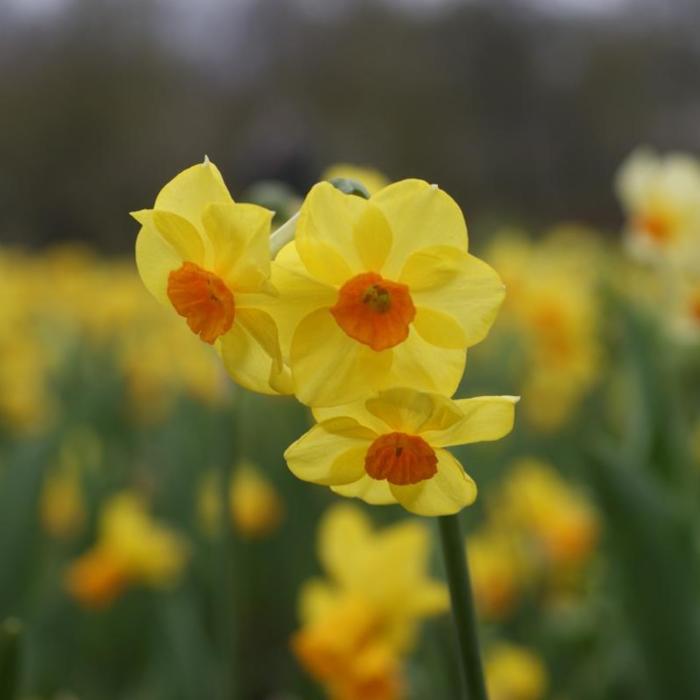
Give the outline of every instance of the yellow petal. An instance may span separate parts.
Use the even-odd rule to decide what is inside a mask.
[[[338,286],[354,275],[362,271],[362,264],[355,245],[354,234],[356,224],[367,207],[367,202],[359,197],[344,194],[328,183],[322,182],[314,186],[307,196],[301,209],[295,233],[298,252],[305,266],[311,275],[320,281]]]
[[[396,279],[408,257],[414,252],[424,248],[442,245],[454,247],[466,252],[468,243],[466,224],[460,208],[452,198],[439,188],[421,180],[409,179],[392,184],[371,197],[370,202],[380,208],[388,221],[393,234],[393,246],[385,265],[383,274],[391,279]]]
[[[476,486],[472,479],[465,473],[461,465],[449,452],[440,449],[435,452],[438,458],[437,473],[431,478],[409,486],[390,485],[391,491],[399,503],[409,511],[419,515],[430,516],[448,515],[456,513],[466,506],[474,502],[477,492]]]
[[[494,321],[505,294],[505,287],[496,272],[487,264],[471,255],[455,251],[433,251],[435,268],[440,269],[442,260],[444,264],[443,269],[452,264],[456,269],[452,275],[435,274],[435,284],[418,288],[411,283],[412,275],[403,271],[400,280],[411,287],[411,296],[416,307],[430,309],[448,315],[457,321],[461,327],[465,337],[466,346],[473,346],[485,337]],[[425,281],[427,274],[423,274],[420,281]],[[411,261],[410,265],[414,270],[415,264]]]
[[[354,418],[359,423],[374,431],[375,433],[380,434],[386,431],[387,425],[384,421],[367,411],[365,404],[365,399],[347,404],[342,404],[337,406],[321,407],[312,407],[312,412],[314,417],[317,422],[339,417],[347,417]]]
[[[280,251],[271,268],[271,281],[278,293],[277,299],[273,301],[268,309],[273,316],[278,326],[283,353],[288,356],[293,335],[301,320],[313,312],[323,307],[330,308],[337,300],[337,290],[311,278],[300,260],[295,243],[291,242]]]
[[[279,393],[270,385],[271,377],[279,375],[283,370],[281,355],[277,338],[276,327],[271,317],[263,311],[252,309],[238,309],[233,326],[221,339],[220,344],[221,352],[225,367],[234,380],[242,386],[256,392],[267,394]]]
[[[381,210],[369,203],[355,225],[354,234],[354,240],[357,251],[365,270],[379,272],[384,264],[391,249],[393,236],[389,225]]]
[[[519,397],[509,396],[495,396],[466,399],[459,399],[454,402],[463,413],[465,417],[445,430],[437,432],[430,436],[430,444],[442,447],[467,444],[482,441],[497,440],[508,434],[513,429],[515,404],[519,401]]]
[[[462,415],[458,408],[448,398],[438,395],[419,392],[409,389],[397,388],[381,392],[377,397],[371,398],[366,401],[366,410],[371,414],[382,420],[392,430],[414,434],[429,430],[444,430],[461,419]]]
[[[175,213],[185,218],[198,228],[202,228],[202,216],[207,205],[214,203],[233,203],[232,199],[217,167],[208,160],[204,163],[195,165],[183,171],[167,184],[163,188],[156,199],[154,208]]]
[[[171,271],[179,269],[183,262],[182,258],[173,248],[155,229],[149,221],[143,225],[136,240],[136,263],[139,274],[146,288],[157,300],[167,306],[172,306],[167,294],[168,277]]]
[[[302,587],[299,596],[298,605],[299,617],[304,624],[325,616],[332,608],[337,598],[337,594],[333,587],[324,580],[318,579],[312,579],[305,582]]]
[[[426,616],[435,615],[449,610],[450,603],[448,591],[442,583],[425,582],[406,599],[406,613],[417,616]]]
[[[201,265],[205,264],[204,255],[204,244],[198,231],[191,223],[182,217],[172,212],[153,210],[151,214],[154,226],[163,237],[183,259]]]
[[[294,380],[296,396],[303,403],[310,405],[337,405],[350,402],[373,393],[386,375],[392,360],[392,350],[377,352],[351,339],[343,332],[327,309],[321,309],[304,318],[297,328],[292,341],[290,353],[290,363]]]
[[[322,518],[319,529],[319,557],[325,571],[338,583],[342,585],[355,583],[357,572],[372,542],[373,534],[371,525],[367,517],[358,507],[348,504],[337,504],[328,510]]]
[[[335,486],[331,489],[338,494],[347,497],[359,498],[369,504],[376,505],[383,505],[397,503],[396,499],[389,488],[388,482],[384,480],[380,481],[373,479],[366,474],[357,481],[353,483],[341,486]]]
[[[421,391],[451,396],[456,390],[462,378],[466,361],[466,350],[460,350],[439,348],[427,342],[411,327],[407,340],[393,348],[393,361],[389,371],[383,377],[380,388],[396,386],[408,387]]]
[[[362,423],[350,417],[343,416],[329,419],[323,422],[324,428],[329,432],[343,437],[356,438],[364,441],[371,442],[377,437],[377,433]]]
[[[206,207],[203,216],[203,225],[212,245],[213,258],[210,268],[225,281],[234,292],[239,290],[252,291],[260,288],[263,283],[270,275],[270,261],[269,240],[271,223],[273,212],[253,204],[231,204],[213,204]]]
[[[420,290],[442,287],[451,281],[455,275],[459,273],[462,267],[461,261],[463,256],[454,247],[440,246],[432,246],[413,253],[408,257],[400,273],[399,281],[409,286],[413,295]]]
[[[434,346],[451,349],[462,349],[467,347],[468,339],[463,329],[454,317],[441,311],[423,307],[419,307],[416,311],[416,315],[413,322],[416,330],[423,339]]]
[[[372,438],[362,437],[362,433],[357,430],[362,427],[351,419],[345,419],[345,430],[337,423],[333,425],[334,431],[327,430],[325,423],[317,424],[289,447],[284,455],[290,470],[297,478],[314,483],[325,485],[345,484],[361,478],[364,473],[364,456]]]

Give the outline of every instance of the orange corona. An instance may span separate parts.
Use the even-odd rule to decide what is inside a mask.
[[[365,469],[368,475],[377,480],[385,479],[390,483],[396,485],[405,485],[414,484],[434,476],[437,471],[437,457],[431,446],[421,437],[398,432],[394,432],[378,437],[370,446],[365,457]]]
[[[167,294],[177,313],[185,318],[191,330],[207,343],[212,344],[232,327],[235,314],[234,296],[221,278],[191,262],[185,262],[180,268],[171,272],[168,277]]]
[[[398,345],[408,337],[410,324],[415,318],[416,310],[411,298],[407,285],[384,279],[377,273],[370,272],[358,275],[349,280],[341,287],[336,304],[330,310],[339,326],[347,335],[378,352]]]

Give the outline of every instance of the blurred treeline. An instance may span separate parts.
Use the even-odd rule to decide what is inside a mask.
[[[517,221],[535,228],[562,219],[579,219],[616,229],[620,219],[610,186],[615,167],[631,148],[643,142],[665,149],[700,150],[699,42],[700,4],[692,1],[622,3],[606,12],[576,14],[515,0],[476,0],[466,3],[280,0],[188,3],[127,0],[67,0],[56,9],[24,15],[13,5],[0,4],[0,236],[3,242],[43,245],[69,238],[86,240],[106,251],[126,251],[132,247],[134,230],[125,213],[151,204],[152,195],[175,171],[209,154],[221,167],[235,195],[260,178],[283,179],[302,193],[332,161],[372,163],[393,178],[418,176],[437,182],[461,202],[476,233],[493,222]]]

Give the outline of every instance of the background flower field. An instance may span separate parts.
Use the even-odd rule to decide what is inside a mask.
[[[277,210],[276,226],[295,212],[312,181],[338,175],[357,178],[370,189],[410,175],[436,181],[456,198],[468,219],[471,249],[496,269],[507,286],[506,300],[487,340],[470,350],[465,378],[456,396],[521,394],[514,432],[502,441],[454,450],[479,487],[479,498],[463,514],[491,700],[646,700],[700,697],[700,610],[698,486],[700,463],[700,186],[694,184],[700,130],[688,126],[700,99],[689,78],[700,59],[684,28],[697,11],[691,3],[677,14],[646,2],[634,21],[627,3],[605,3],[592,15],[566,4],[452,3],[364,3],[328,11],[313,3],[208,4],[199,16],[175,4],[51,3],[3,8],[0,86],[10,106],[0,117],[0,304],[0,699],[377,698],[458,698],[458,682],[436,525],[394,506],[370,507],[297,480],[284,465],[283,451],[313,424],[309,410],[289,397],[259,397],[232,384],[215,352],[149,296],[137,275],[131,251],[137,229],[126,212],[149,205],[159,184],[208,153],[217,160],[236,198]],[[384,681],[352,696],[330,695],[328,658],[351,665],[358,677]],[[404,53],[409,70],[380,49],[379,35],[400,43],[411,37],[430,65]],[[658,213],[683,211],[673,220],[691,244],[669,255]],[[325,608],[312,590],[322,580],[344,604]],[[338,57],[332,38],[356,34],[365,30],[348,55]],[[369,628],[381,643],[361,657],[356,646]],[[512,110],[530,99],[540,112],[518,120]],[[217,23],[237,27],[230,42],[213,32]],[[493,41],[463,48],[480,27]],[[534,49],[546,28],[552,32],[543,57]],[[691,174],[664,154],[682,150]],[[665,82],[658,67],[685,66]],[[352,526],[374,534],[350,544]],[[475,64],[502,47],[480,76]],[[410,564],[413,577],[403,578],[394,562]],[[631,23],[626,31],[611,28],[621,16]],[[357,586],[342,565],[363,573]],[[520,81],[511,74],[523,57]],[[648,142],[661,154],[637,149]]]

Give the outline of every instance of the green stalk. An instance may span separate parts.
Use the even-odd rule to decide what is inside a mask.
[[[441,541],[452,606],[452,612],[457,634],[464,685],[466,690],[464,697],[468,700],[488,700],[480,654],[477,629],[477,623],[466,557],[466,552],[459,514],[438,517]]]

